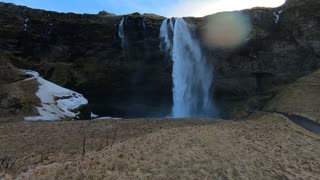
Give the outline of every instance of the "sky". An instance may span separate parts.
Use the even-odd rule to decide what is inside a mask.
[[[286,0],[3,0],[5,1],[0,0],[0,2],[8,2],[26,6],[38,9],[42,9],[61,12],[87,13],[91,14],[95,14],[102,10],[120,15],[134,13],[132,12],[147,13],[152,13],[168,17],[179,17],[192,16],[199,17],[223,11],[238,10],[255,7],[276,7],[282,5]]]

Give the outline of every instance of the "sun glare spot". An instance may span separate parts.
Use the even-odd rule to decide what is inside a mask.
[[[200,17],[224,11],[230,11],[246,9],[256,7],[276,7],[280,6],[285,3],[286,0],[205,0],[201,1],[197,0],[188,0],[184,1],[181,1],[176,5],[169,9],[167,17],[184,17],[189,16]]]
[[[210,17],[207,24],[202,33],[202,37],[203,41],[208,47],[213,48],[232,48],[241,45],[247,39],[252,27],[249,17],[245,15],[240,12],[223,12]]]

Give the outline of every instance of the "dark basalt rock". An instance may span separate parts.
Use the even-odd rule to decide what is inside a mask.
[[[126,16],[125,31],[127,46],[123,49],[118,34],[118,25],[123,17],[111,15],[81,15],[70,13],[59,13],[33,9],[0,2],[0,50],[8,52],[17,59],[11,63],[16,67],[36,70],[45,78],[55,83],[83,94],[89,100],[92,109],[96,114],[110,116],[135,117],[164,116],[170,112],[172,101],[172,62],[165,57],[159,50],[159,32],[163,17],[150,14],[141,15],[136,13]],[[249,41],[239,47],[231,49],[212,49],[203,45],[203,49],[207,52],[208,58],[215,66],[215,97],[225,118],[236,112],[251,112],[261,109],[272,96],[277,87],[291,82],[320,68],[320,3],[316,0],[288,0],[286,4],[278,8],[269,9],[265,8],[257,8],[240,11],[250,17],[253,26]],[[187,18],[197,37],[201,35],[202,30],[210,16],[202,18]],[[275,23],[274,11],[284,10],[280,16],[279,22]]]
[[[170,110],[171,102],[171,64],[163,60],[159,50],[159,30],[163,17],[150,14],[141,15],[137,14],[128,15],[125,30],[128,46],[122,50],[118,34],[118,25],[122,17],[118,16],[92,15],[67,14],[37,10],[5,3],[0,3],[0,49],[6,50],[23,60],[13,63],[20,68],[37,70],[45,79],[81,93],[89,100],[93,112],[100,115],[127,117],[138,117],[155,115],[164,116]]]
[[[320,68],[320,58],[319,54],[320,44],[320,8],[320,2],[315,0],[289,0],[281,7],[269,9],[265,8],[256,8],[241,11],[241,13],[247,15],[250,19],[253,27],[248,41],[239,47],[228,49],[217,49],[207,48],[203,45],[208,54],[208,58],[215,66],[215,72],[216,78],[215,82],[216,98],[220,102],[221,109],[229,114],[228,109],[232,111],[238,111],[238,108],[251,112],[262,108],[279,86],[290,83],[301,77],[309,74]],[[194,24],[194,28],[200,38],[202,30],[209,19],[218,14],[207,16],[208,17],[193,19],[189,19],[190,23]],[[247,101],[253,98],[261,99],[259,97],[266,97],[259,101],[252,106]],[[276,18],[273,12],[284,11],[280,14],[279,23],[274,22]],[[247,107],[238,107],[242,100],[241,106],[245,105]]]

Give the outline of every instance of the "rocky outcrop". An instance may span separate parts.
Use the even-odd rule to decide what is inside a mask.
[[[23,120],[25,116],[33,116],[38,114],[38,113],[35,107],[40,105],[39,104],[39,100],[35,95],[35,94],[37,90],[38,83],[35,81],[26,82],[22,81],[18,81],[10,84],[0,86],[0,122],[2,118],[6,118],[14,117],[15,120]]]
[[[123,17],[103,14],[97,15],[81,15],[69,13],[66,14],[33,9],[0,2],[0,50],[10,52],[13,59],[12,65],[20,68],[36,70],[48,80],[81,93],[89,100],[93,111],[100,115],[131,117],[164,116],[170,112],[172,101],[172,62],[159,52],[159,33],[161,22],[165,18],[150,14],[141,15],[136,13],[125,16],[124,31],[126,38],[126,46],[122,48],[118,30],[119,24]],[[215,77],[214,90],[216,101],[225,118],[233,114],[249,114],[254,111],[263,109],[264,105],[269,101],[278,87],[287,84],[320,68],[320,23],[320,3],[316,0],[288,0],[282,7],[270,9],[264,8],[256,8],[239,12],[250,18],[252,29],[245,43],[235,48],[211,48],[203,44],[203,49],[207,52],[208,60],[215,65]],[[220,15],[216,14],[202,18],[188,18],[187,20],[202,43],[201,34],[210,18]]]
[[[15,119],[23,119],[23,116],[28,115],[36,115],[37,113],[35,107],[40,101],[35,97],[35,93],[37,89],[37,82],[32,81],[28,83],[21,81],[27,77],[23,72],[18,69],[11,63],[12,57],[8,52],[1,52],[0,59],[0,122],[2,117],[8,118],[12,117]]]
[[[31,78],[30,73],[17,68],[11,62],[15,60],[20,61],[7,52],[2,52],[0,56],[0,121],[17,121],[25,119],[28,120],[51,120],[74,119],[90,119],[90,113],[87,100],[77,93],[60,87],[47,81],[40,77]]]
[[[71,120],[90,119],[90,112],[88,109],[88,102],[81,94],[62,88],[39,77],[38,77],[21,80],[13,83],[2,85],[0,87],[0,121],[7,121],[9,119],[17,121],[24,120],[32,121],[47,120]]]

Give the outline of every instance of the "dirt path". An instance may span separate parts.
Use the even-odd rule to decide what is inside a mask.
[[[302,116],[291,114],[291,115],[283,113],[281,114],[283,114],[289,119],[293,122],[302,127],[310,131],[315,133],[320,134],[320,124],[319,124],[308,118]]]

